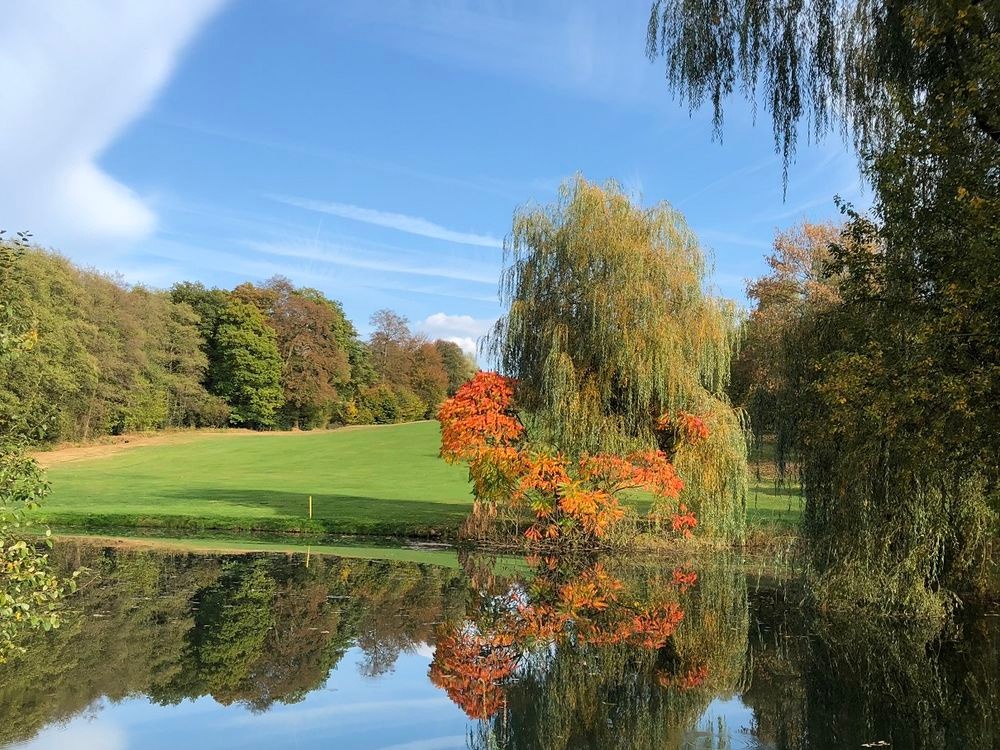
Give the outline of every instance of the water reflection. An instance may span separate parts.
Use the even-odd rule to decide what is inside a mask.
[[[993,748],[997,745],[1000,666],[998,617],[969,616],[942,634],[861,620],[808,617],[785,600],[798,598],[786,584],[759,581],[731,562],[672,564],[620,560],[495,559],[480,555],[463,556],[460,568],[312,555],[308,569],[301,556],[169,554],[65,545],[56,550],[64,565],[90,568],[64,629],[29,640],[26,653],[0,669],[0,747],[33,740],[32,747],[270,747],[330,741],[345,747],[504,748],[839,748],[886,742],[893,747]]]

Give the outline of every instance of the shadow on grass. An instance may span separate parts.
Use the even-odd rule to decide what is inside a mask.
[[[40,514],[47,523],[91,529],[119,526],[124,527],[193,530],[267,531],[305,533],[329,533],[374,536],[408,536],[424,538],[453,538],[472,504],[437,503],[424,500],[394,499],[325,493],[313,495],[313,519],[309,519],[307,494],[285,494],[273,491],[199,487],[160,491],[151,499],[149,511],[125,513],[72,513],[60,511]],[[182,501],[193,506],[192,512],[185,514],[165,514],[155,512],[155,499],[166,501]],[[271,511],[273,515],[243,515],[233,508],[213,508],[212,501]]]

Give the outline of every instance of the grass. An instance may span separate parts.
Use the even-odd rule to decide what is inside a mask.
[[[183,537],[210,530],[234,532],[296,532],[425,538],[453,538],[472,502],[465,467],[446,465],[438,456],[438,425],[434,421],[407,424],[295,433],[194,432],[178,440],[156,440],[105,455],[85,455],[72,460],[48,462],[52,493],[38,519],[59,528],[95,531],[128,528],[161,529]],[[798,518],[798,501],[763,481],[754,487],[748,502],[751,523],[791,525]],[[313,497],[313,520],[308,519],[308,498]]]

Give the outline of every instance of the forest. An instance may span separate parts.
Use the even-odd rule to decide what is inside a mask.
[[[168,428],[230,426],[257,429],[309,429],[348,424],[381,424],[425,419],[434,415],[440,403],[476,371],[475,361],[451,341],[432,341],[411,331],[405,318],[383,309],[370,320],[374,330],[368,342],[361,339],[339,303],[317,290],[297,286],[279,276],[260,284],[244,283],[230,290],[207,288],[198,282],[178,282],[166,291],[131,285],[114,276],[77,267],[64,256],[12,239],[0,246],[0,297],[31,338],[21,357],[0,359],[0,413],[4,432],[30,435],[35,442],[87,441],[104,436]]]

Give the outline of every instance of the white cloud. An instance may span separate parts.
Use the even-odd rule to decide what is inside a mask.
[[[502,242],[492,236],[452,230],[429,221],[424,218],[360,207],[348,204],[321,201],[285,196],[272,195],[271,198],[285,204],[313,211],[332,215],[360,222],[392,229],[405,233],[462,244],[494,248],[502,248]]]
[[[0,203],[3,228],[32,230],[40,242],[68,247],[77,243],[136,239],[149,235],[157,225],[154,211],[132,190],[102,171],[97,161],[103,152],[133,120],[145,112],[169,77],[185,44],[222,4],[223,0],[188,0],[166,4],[111,0],[83,4],[73,0],[35,0],[7,5],[0,33],[0,87],[5,116],[0,119]]]
[[[487,319],[477,319],[467,315],[451,315],[441,312],[431,315],[416,324],[416,328],[432,338],[440,338],[457,344],[466,352],[473,355],[477,354],[477,347],[478,339],[488,333],[492,328],[495,321]]]

